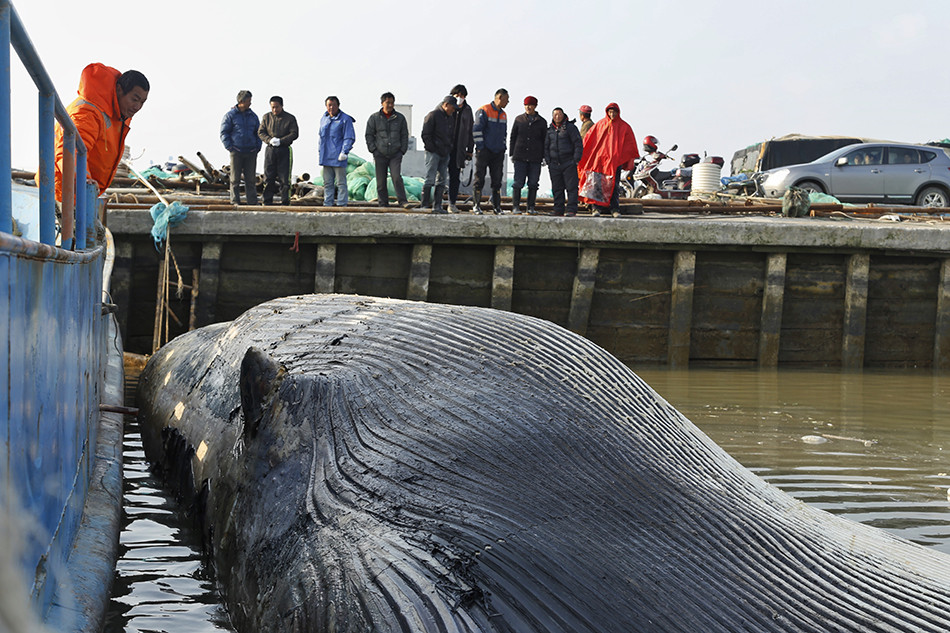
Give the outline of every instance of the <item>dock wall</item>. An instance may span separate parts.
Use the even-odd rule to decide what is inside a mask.
[[[670,366],[709,365],[835,367],[854,369],[878,367],[948,367],[950,363],[950,230],[937,220],[930,223],[749,216],[645,216],[613,218],[447,215],[388,213],[265,211],[194,211],[172,233],[172,291],[182,278],[182,296],[172,294],[170,335],[210,323],[232,319],[248,308],[274,297],[315,292],[349,293],[498,308],[544,318],[584,335],[628,363],[666,364]],[[160,256],[150,236],[151,219],[146,210],[114,209],[107,216],[118,249],[112,289],[128,351],[151,352]]]

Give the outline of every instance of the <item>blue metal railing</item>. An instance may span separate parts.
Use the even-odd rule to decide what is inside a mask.
[[[86,148],[75,126],[69,117],[15,9],[9,0],[0,0],[0,231],[12,233],[12,182],[8,176],[11,172],[11,119],[10,50],[11,44],[37,88],[39,97],[39,158],[40,204],[40,240],[43,244],[55,245],[55,137],[54,120],[58,121],[64,132],[62,243],[65,247],[75,234],[75,248],[86,249],[87,238],[94,226],[95,200],[98,192],[97,185],[86,180]],[[69,154],[74,160],[66,160]],[[76,192],[75,198],[70,194]]]

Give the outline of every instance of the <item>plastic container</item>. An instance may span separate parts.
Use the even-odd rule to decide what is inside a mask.
[[[695,164],[692,168],[692,180],[691,193],[714,193],[721,188],[720,181],[722,166],[711,162],[702,162]]]

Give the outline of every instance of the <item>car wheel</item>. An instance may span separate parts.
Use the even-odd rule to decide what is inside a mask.
[[[917,198],[917,205],[924,207],[946,207],[950,206],[950,200],[946,191],[940,187],[930,186],[921,191]]]
[[[805,191],[810,192],[825,193],[824,188],[818,182],[814,181],[804,181],[795,185],[796,187]]]

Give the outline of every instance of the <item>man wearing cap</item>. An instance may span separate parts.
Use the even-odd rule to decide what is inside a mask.
[[[283,99],[279,96],[273,96],[270,100],[271,111],[263,116],[257,136],[267,145],[264,162],[265,187],[263,193],[263,202],[265,206],[272,205],[275,191],[279,188],[281,205],[290,205],[290,179],[292,158],[290,144],[299,137],[299,132],[296,117],[283,109]]]
[[[501,200],[500,191],[502,180],[507,137],[507,116],[504,110],[509,101],[509,92],[502,87],[496,91],[493,101],[479,108],[475,113],[473,128],[473,134],[476,152],[475,159],[474,205],[473,213],[482,214],[481,196],[485,181],[485,171],[490,171],[492,193],[491,197],[494,213],[500,213]]]
[[[426,176],[424,184],[421,206],[427,209],[431,201],[431,212],[437,214],[447,213],[442,206],[442,199],[445,191],[455,123],[454,116],[457,102],[454,96],[445,96],[438,107],[425,116],[421,135],[425,150]],[[434,184],[436,193],[431,193]]]
[[[592,112],[592,107],[588,105],[582,105],[579,109],[579,117],[581,122],[580,127],[580,134],[582,141],[590,129],[594,124],[591,118]]]
[[[514,172],[512,190],[512,213],[519,214],[521,190],[527,180],[528,189],[527,202],[527,214],[536,214],[535,205],[543,158],[547,123],[536,111],[538,100],[532,96],[527,96],[524,100],[525,113],[516,117],[512,126],[510,141],[510,151],[514,166]]]
[[[221,123],[220,138],[225,148],[230,154],[230,176],[231,186],[230,199],[231,203],[237,205],[241,204],[240,193],[240,185],[243,177],[246,203],[250,205],[257,205],[256,176],[256,162],[262,143],[258,135],[260,123],[258,117],[250,108],[252,96],[249,90],[242,90],[237,94],[236,103],[225,115]]]

